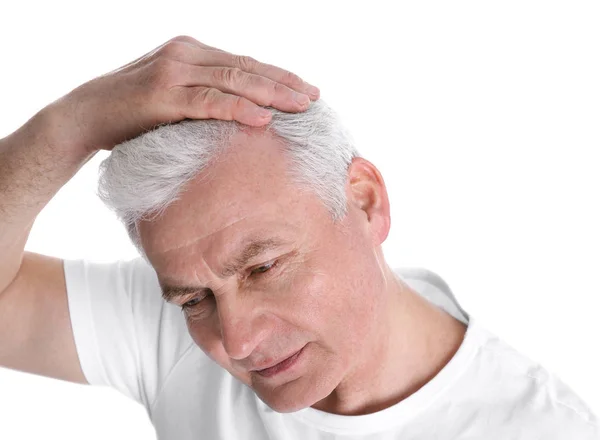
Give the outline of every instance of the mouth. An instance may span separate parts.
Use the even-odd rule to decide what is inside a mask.
[[[277,364],[267,368],[260,370],[255,370],[255,372],[264,377],[271,377],[277,374],[287,370],[291,368],[296,362],[302,353],[304,349],[304,347],[287,358]]]

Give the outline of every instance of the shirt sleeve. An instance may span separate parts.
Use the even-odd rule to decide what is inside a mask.
[[[187,330],[184,317],[178,307],[167,303],[162,299],[157,278],[153,268],[140,257],[134,260],[109,263],[96,263],[84,260],[66,260],[64,264],[69,310],[75,342],[82,370],[88,382],[92,385],[109,386],[142,404],[149,411],[169,373],[186,352],[195,346]]]

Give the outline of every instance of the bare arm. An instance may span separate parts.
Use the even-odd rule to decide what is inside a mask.
[[[282,69],[207,46],[189,37],[182,36],[171,40],[140,58],[116,70],[89,81],[43,109],[15,132],[0,141],[0,366],[86,384],[77,356],[68,311],[63,265],[60,259],[24,252],[25,243],[37,215],[62,186],[100,149],[110,150],[114,145],[136,136],[158,124],[186,119],[213,119],[234,120],[250,125],[259,126],[266,124],[271,118],[260,116],[261,106],[272,106],[285,111],[304,111],[309,105],[297,103],[297,97],[306,99],[311,87],[295,75]]]
[[[53,113],[42,111],[29,120],[24,126],[0,142],[0,250],[0,339],[0,365],[16,369],[82,383],[86,382],[80,367],[71,331],[61,259],[53,258],[24,252],[24,246],[36,216],[54,195],[94,153],[72,151],[53,137]]]

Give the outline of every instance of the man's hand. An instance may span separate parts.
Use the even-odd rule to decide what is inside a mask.
[[[206,45],[188,36],[178,36],[130,63],[84,84],[50,105],[44,110],[52,112],[52,120],[59,122],[55,126],[55,139],[79,151],[91,153],[101,149],[110,150],[116,145],[160,124],[176,122],[185,119],[211,119],[236,120],[247,125],[262,126],[270,121],[270,112],[259,106],[270,106],[288,112],[306,111],[311,99],[316,100],[319,96],[319,90],[286,70],[259,62],[250,57],[235,55]]]
[[[303,105],[296,103],[294,91],[311,94],[311,87],[296,76],[282,69],[206,46],[190,37],[177,37],[127,65],[87,82],[41,110],[15,132],[0,141],[0,366],[80,383],[86,383],[76,349],[69,312],[63,263],[60,259],[24,252],[24,247],[33,224],[40,211],[64,184],[100,149],[110,150],[116,145],[160,124],[189,119],[211,118],[237,121],[254,126],[264,125],[271,119],[260,117],[261,106],[269,106],[291,112],[305,110],[309,103],[307,95]]]

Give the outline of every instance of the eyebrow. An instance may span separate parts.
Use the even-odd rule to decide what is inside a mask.
[[[243,249],[228,262],[224,265],[222,270],[217,274],[221,278],[227,278],[235,274],[242,268],[252,259],[270,250],[279,248],[288,242],[278,237],[263,239],[252,239],[243,245]],[[162,285],[162,296],[165,301],[170,302],[175,298],[201,292],[210,292],[210,289],[197,286],[186,286]]]

